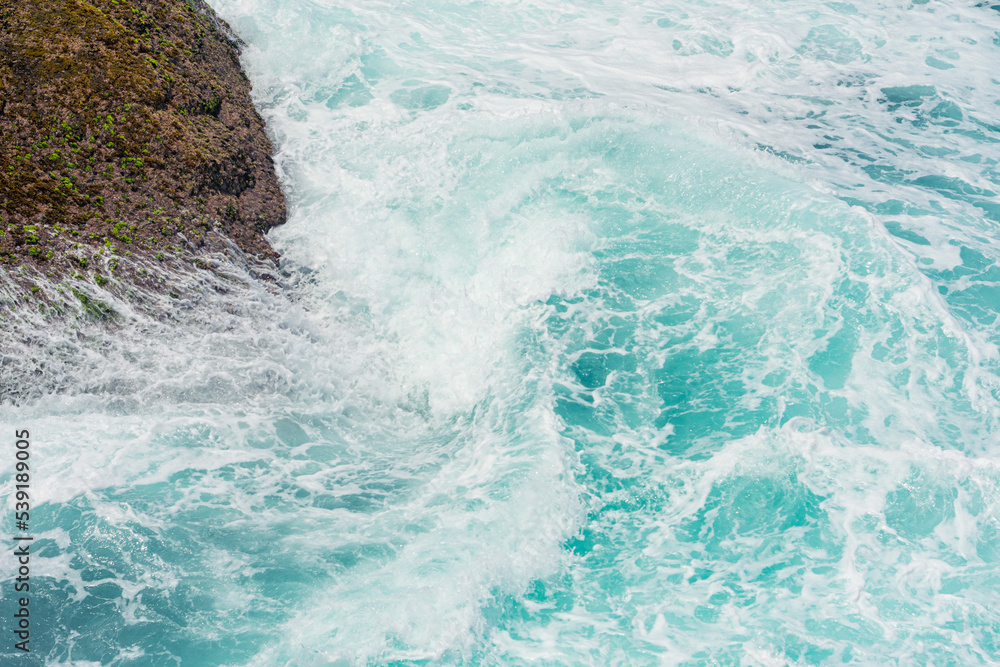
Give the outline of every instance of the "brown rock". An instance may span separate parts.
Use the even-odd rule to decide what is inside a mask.
[[[84,278],[94,274],[95,257],[110,276],[128,282],[114,256],[153,260],[195,254],[215,232],[228,236],[246,253],[266,261],[278,258],[262,234],[285,221],[285,203],[271,162],[272,147],[250,99],[250,84],[238,64],[238,41],[202,0],[0,0],[0,271],[25,264],[56,278],[72,273]],[[101,283],[110,277],[92,275]]]

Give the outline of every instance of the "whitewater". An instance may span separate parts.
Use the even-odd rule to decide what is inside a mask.
[[[31,368],[16,378],[40,388],[27,401],[0,403],[0,424],[32,431],[35,492],[32,613],[35,648],[23,665],[974,665],[1000,662],[1000,43],[1000,7],[968,0],[779,1],[345,0],[212,0],[211,4],[246,43],[241,58],[276,149],[275,163],[289,200],[289,222],[268,235],[282,257],[277,289],[251,279],[240,266],[180,276],[199,298],[162,301],[169,318],[151,318],[114,301],[126,324],[114,332],[83,320],[64,331],[31,320],[5,368]],[[14,484],[7,455],[0,492],[8,503]],[[9,583],[17,565],[5,552],[1,575]],[[13,661],[5,612],[3,656]]]

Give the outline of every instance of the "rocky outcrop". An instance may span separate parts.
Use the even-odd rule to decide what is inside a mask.
[[[115,258],[166,260],[184,255],[189,259],[220,236],[230,238],[247,254],[265,260],[277,258],[262,234],[285,221],[285,204],[271,160],[272,147],[250,99],[250,84],[238,64],[239,41],[202,0],[0,0],[0,272],[28,266],[57,280],[66,275],[99,282],[139,280]]]

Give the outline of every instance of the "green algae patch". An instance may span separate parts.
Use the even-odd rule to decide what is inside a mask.
[[[82,291],[75,288],[71,288],[72,293],[80,303],[85,313],[89,318],[101,320],[110,320],[118,315],[111,306],[100,300],[91,297]]]

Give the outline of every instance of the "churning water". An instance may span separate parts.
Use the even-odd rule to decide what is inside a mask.
[[[1000,659],[1000,6],[966,0],[779,1],[216,0],[212,3],[248,44],[242,59],[273,138],[291,220],[270,234],[287,274],[284,296],[246,285],[209,298],[165,326],[138,318],[115,337],[49,332],[36,376],[60,372],[57,390],[22,407],[0,407],[0,421],[32,430],[38,510],[33,515],[33,657],[41,664],[166,665],[626,665],[987,664]]]

